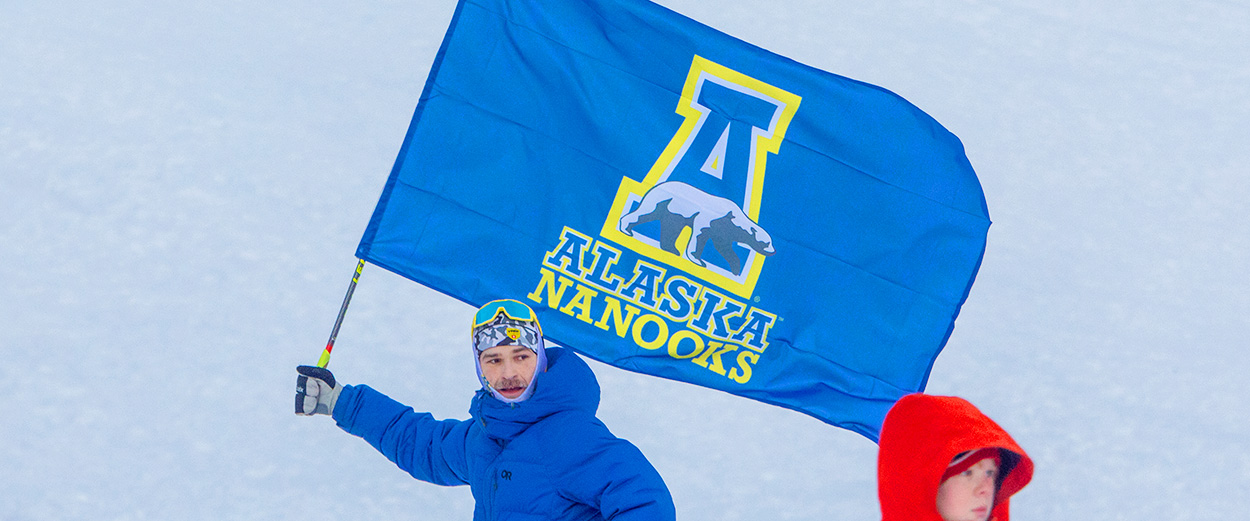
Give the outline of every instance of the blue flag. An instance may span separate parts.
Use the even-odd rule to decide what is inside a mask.
[[[980,186],[958,139],[922,111],[888,90],[821,71],[753,46],[652,3],[639,0],[461,0],[439,51],[399,155],[356,254],[361,258],[475,306],[500,297],[527,301],[536,309],[549,339],[616,367],[692,383],[797,410],[875,439],[886,411],[902,395],[923,390],[932,364],[944,345],[979,267],[990,222]]]

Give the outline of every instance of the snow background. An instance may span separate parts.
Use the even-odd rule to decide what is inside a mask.
[[[470,519],[473,502],[467,487],[442,488],[413,480],[327,419],[292,415],[294,365],[316,362],[355,265],[353,253],[400,145],[454,3],[450,0],[344,2],[115,0],[111,2],[0,2],[0,480],[0,520]],[[663,0],[666,6],[738,37],[816,67],[888,88],[921,107],[961,138],[984,186],[993,223],[981,272],[927,390],[966,397],[1008,429],[1037,462],[1036,478],[1012,501],[1016,519],[1224,519],[1250,512],[1250,407],[1241,383],[1250,366],[1245,335],[1250,329],[1250,181],[1250,6],[1236,1],[1049,2],[781,0],[774,2]],[[792,411],[591,362],[605,391],[599,415],[617,434],[638,444],[667,480],[683,520],[878,519],[873,442]],[[464,417],[475,382],[463,327],[469,307],[372,266],[360,282],[330,366],[345,383],[366,383],[440,417]]]

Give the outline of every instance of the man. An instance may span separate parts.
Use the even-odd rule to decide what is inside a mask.
[[[472,400],[470,420],[436,420],[428,413],[419,413],[366,386],[339,386],[330,372],[320,367],[298,366],[296,413],[301,415],[328,414],[347,432],[361,437],[413,477],[439,485],[469,485],[475,500],[475,521],[505,519],[586,520],[653,520],[676,519],[671,495],[659,474],[634,445],[613,435],[595,416],[601,391],[588,365],[568,349],[546,348],[536,315],[526,304],[513,300],[496,300],[479,309],[473,321],[472,340],[481,387]]]

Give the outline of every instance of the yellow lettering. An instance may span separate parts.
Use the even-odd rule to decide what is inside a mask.
[[[591,313],[591,307],[593,303],[594,297],[598,295],[598,292],[584,285],[579,284],[577,287],[577,293],[560,311],[576,318],[588,324],[592,322]]]
[[[757,363],[760,357],[760,354],[748,350],[744,350],[737,356],[738,367],[731,368],[728,375],[729,378],[740,384],[744,384],[748,382],[752,375],[752,364]],[[750,358],[750,362],[746,361]]]
[[[745,340],[746,347],[763,352],[767,346],[766,340],[770,328],[776,320],[776,315],[757,309],[751,309],[744,324],[730,339],[741,342]]]
[[[561,243],[544,258],[544,264],[566,271],[578,278],[582,277],[585,250],[592,241],[592,239],[566,226],[561,234]]]
[[[700,356],[692,361],[697,364],[721,375],[725,377],[727,373],[722,361],[721,356],[728,352],[736,351],[739,346],[734,344],[724,344],[720,342],[712,341],[708,343],[708,349]],[[712,362],[709,367],[709,360]]]
[[[557,277],[556,273],[545,268],[540,268],[541,277],[537,287],[527,297],[536,303],[543,304],[543,288],[546,287],[547,306],[556,310],[559,306],[565,291],[569,286],[573,284],[573,280],[563,276],[559,276],[558,285],[557,289]]]
[[[678,359],[687,359],[695,357],[704,350],[704,341],[701,336],[687,329],[682,329],[671,336],[668,342],[668,354],[672,357]],[[694,349],[688,354],[679,354],[679,347],[681,342],[688,339],[694,343]]]
[[[619,337],[624,338],[629,329],[630,325],[641,310],[633,305],[625,304],[623,314],[620,300],[611,297],[605,296],[606,302],[605,308],[599,321],[594,324],[597,327],[608,332],[609,328],[610,318],[613,326],[612,330]]]
[[[644,314],[635,321],[632,330],[634,340],[637,345],[648,350],[654,350],[664,346],[668,339],[669,331],[667,322],[661,317],[657,315],[648,314]],[[654,323],[658,327],[658,331],[655,337],[650,340],[644,339],[644,328],[649,323]]]

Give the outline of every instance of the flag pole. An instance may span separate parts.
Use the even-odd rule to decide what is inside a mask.
[[[356,287],[365,263],[365,259],[359,259],[358,263],[343,301],[328,341],[316,366],[323,368],[327,367],[335,341],[350,301]]]

